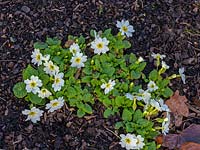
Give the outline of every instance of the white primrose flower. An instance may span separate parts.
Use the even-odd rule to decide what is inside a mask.
[[[42,86],[42,82],[38,77],[38,76],[31,75],[33,76],[29,77],[31,78],[24,81],[24,82],[26,85],[26,89],[29,94],[31,92],[35,94],[39,92],[40,88],[38,88]]]
[[[52,112],[59,109],[64,105],[64,101],[63,97],[59,97],[58,99],[51,100],[50,103],[46,104],[46,109],[48,109],[48,112]]]
[[[72,67],[76,67],[79,68],[84,67],[84,62],[88,61],[87,60],[87,56],[84,56],[83,53],[76,53],[76,55],[72,57],[70,61],[72,64],[71,65]]]
[[[140,56],[137,61],[139,62],[139,63],[144,61],[144,59]]]
[[[38,96],[42,98],[47,98],[53,94],[48,90],[44,88],[42,89],[38,92]]]
[[[161,111],[162,110],[160,106],[159,102],[153,99],[150,100],[150,105],[154,107],[159,111]]]
[[[148,90],[144,91],[143,89],[139,89],[139,96],[137,96],[137,100],[143,100],[145,103],[146,104],[148,105],[149,103],[149,101],[151,97],[151,93],[148,92]]]
[[[73,55],[73,56],[77,54],[75,53],[80,53],[80,48],[78,44],[74,43],[70,46],[69,51],[70,49],[70,51]]]
[[[125,94],[125,95],[127,99],[133,100],[134,98],[134,96],[132,94],[128,93]]]
[[[143,148],[145,144],[144,142],[144,138],[140,135],[137,135],[136,139],[137,139],[136,145],[135,149],[139,149],[138,150]]]
[[[167,69],[169,69],[169,66],[165,63],[167,62],[162,61],[162,68]]]
[[[184,72],[185,71],[183,67],[181,68],[179,68],[179,73],[183,82],[183,84],[186,84],[186,81],[184,80],[186,80]]]
[[[165,136],[169,131],[170,119],[170,115],[168,111],[167,114],[167,116],[162,123],[162,132]]]
[[[147,86],[148,86],[148,91],[152,92],[157,90],[158,88],[158,87],[155,83],[154,81],[150,81]]]
[[[54,75],[59,72],[59,67],[55,65],[54,65],[52,61],[46,61],[44,64],[45,68],[44,66],[44,70],[47,74],[51,75]]]
[[[103,83],[101,86],[102,89],[104,89],[104,93],[107,94],[108,93],[114,88],[115,84],[116,84],[114,80],[113,81],[111,80],[110,79],[108,83]]]
[[[124,21],[123,19],[121,22],[119,21],[118,20],[116,25],[119,29],[122,35],[126,35],[128,37],[132,37],[132,33],[136,31],[134,30],[132,25],[130,25],[128,20]]]
[[[48,62],[50,58],[50,55],[46,54],[48,55],[44,55],[42,58],[42,59],[44,62]]]
[[[29,110],[25,109],[26,110],[22,111],[22,115],[23,114],[28,116],[26,120],[26,121],[30,120],[34,123],[37,123],[35,122],[40,121],[40,117],[42,116],[44,111],[39,109],[35,107],[33,107]]]
[[[62,87],[63,85],[64,87],[64,83],[63,76],[64,78],[64,73],[57,73],[54,77],[54,84],[53,82],[52,87],[56,93],[56,91],[60,91]]]
[[[31,62],[36,65],[36,63],[38,67],[39,66],[42,64],[42,56],[43,58],[42,54],[41,54],[39,49],[34,49],[34,51],[32,53],[31,58],[32,58]]]
[[[128,135],[120,134],[121,139],[119,143],[120,144],[122,148],[126,148],[126,150],[136,149],[134,148],[137,146],[137,142],[138,142],[135,135],[133,134],[128,134],[130,133],[126,134]]]
[[[91,48],[94,49],[94,53],[100,55],[102,53],[106,53],[108,50],[109,52],[109,50],[108,46],[109,42],[104,36],[104,38],[96,37],[94,41],[92,42],[91,43]]]
[[[170,112],[170,111],[169,107],[165,104],[164,105],[164,100],[160,98],[158,101],[160,105],[161,111],[163,111]]]
[[[166,56],[167,55],[162,55],[158,53],[157,54],[153,53],[152,54],[151,56],[155,59],[161,59],[161,60],[165,58]]]

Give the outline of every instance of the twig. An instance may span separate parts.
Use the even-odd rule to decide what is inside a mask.
[[[0,97],[1,100],[6,101],[4,98]]]
[[[113,134],[118,138],[120,138],[116,133],[104,126],[103,125],[104,128]]]

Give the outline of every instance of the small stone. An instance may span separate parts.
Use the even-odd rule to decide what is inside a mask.
[[[29,13],[30,12],[30,8],[27,6],[22,6],[21,10],[26,13]]]

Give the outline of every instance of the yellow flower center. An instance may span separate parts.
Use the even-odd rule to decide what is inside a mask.
[[[138,138],[136,144],[139,144],[140,142]]]
[[[50,70],[54,70],[55,68],[55,66],[53,65],[51,65],[49,66]]]
[[[41,91],[43,94],[46,93],[46,89],[42,89]]]
[[[30,113],[29,111],[29,116],[30,116],[34,117],[36,114],[36,112],[31,111]]]
[[[132,141],[128,138],[126,138],[125,141],[127,144],[130,144],[131,142]]]
[[[38,61],[41,60],[41,57],[39,53],[36,57],[37,62]]]
[[[122,29],[124,32],[127,32],[128,30],[127,26],[123,26]]]
[[[110,88],[111,86],[110,82],[109,84],[108,82],[106,85],[106,88]]]
[[[75,62],[79,64],[81,61],[81,57],[80,59],[79,57],[75,59]]]
[[[97,48],[101,49],[102,47],[103,49],[103,43],[98,43],[97,46]]]
[[[57,102],[53,102],[55,103],[52,103],[53,108],[54,107],[58,106],[59,103]]]
[[[32,88],[36,86],[36,82],[32,81],[30,84],[30,85]]]
[[[60,82],[60,79],[58,78],[56,78],[55,81],[56,84]]]
[[[75,54],[76,53],[76,49],[72,49],[72,53]]]
[[[149,86],[152,88],[154,88],[154,85],[152,84]]]

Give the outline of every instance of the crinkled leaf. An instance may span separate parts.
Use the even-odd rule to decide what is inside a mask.
[[[82,118],[86,113],[80,109],[78,109],[77,112],[77,116],[80,118]]]
[[[28,67],[24,70],[23,71],[23,78],[24,80],[29,79],[32,75],[37,76],[38,76],[38,71],[35,69],[30,65],[28,65]]]
[[[113,113],[112,109],[108,108],[104,111],[104,114],[103,114],[105,118],[106,118],[110,117]]]
[[[158,76],[158,71],[154,69],[154,70],[151,71],[149,75],[149,79],[155,81],[157,80]]]
[[[26,92],[25,85],[26,87],[25,83],[21,82],[18,82],[18,83],[14,85],[13,89],[14,95],[18,98],[22,98],[26,96],[27,94],[27,90]]]
[[[41,49],[39,50],[47,48],[49,46],[45,43],[41,42],[37,42],[35,43],[34,44],[34,48],[37,49]]]
[[[122,114],[122,119],[125,121],[131,121],[132,119],[132,112],[126,108],[124,108]]]

